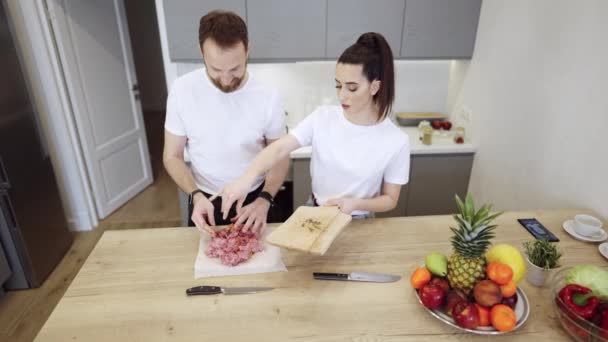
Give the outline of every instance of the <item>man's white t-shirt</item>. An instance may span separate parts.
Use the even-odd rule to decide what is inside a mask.
[[[298,140],[301,146],[312,146],[311,165],[312,191],[319,205],[323,205],[330,198],[350,197],[364,199],[373,198],[380,194],[383,182],[402,185],[407,183],[409,179],[410,149],[408,136],[397,127],[388,118],[374,125],[368,126],[357,125],[351,122],[344,116],[342,108],[338,106],[323,106],[318,108],[301,122],[297,127],[289,132]],[[356,210],[351,215],[367,214],[366,211]]]
[[[265,139],[278,139],[286,132],[285,115],[282,108],[278,91],[260,84],[250,75],[243,87],[231,93],[224,93],[212,84],[204,68],[201,68],[179,77],[173,84],[167,102],[165,129],[175,135],[187,137],[186,150],[190,159],[193,176],[198,188],[208,193],[214,194],[226,184],[243,175],[254,158],[265,146]],[[251,190],[260,186],[265,176],[259,176]]]

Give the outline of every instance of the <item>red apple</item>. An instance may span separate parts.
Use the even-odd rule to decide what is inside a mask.
[[[446,296],[445,303],[444,312],[450,316],[452,315],[452,310],[454,306],[458,303],[462,301],[467,301],[467,297],[465,293],[460,290],[456,289],[449,291]]]
[[[436,129],[440,129],[444,126],[443,125],[441,120],[433,120],[431,123],[432,128]]]
[[[435,277],[431,279],[432,280],[428,283],[439,286],[443,291],[445,293],[447,293],[450,289],[449,283],[448,282],[445,278],[439,277]]]
[[[452,123],[451,122],[446,120],[447,121],[443,121],[442,126],[443,129],[446,130],[450,130],[452,126]]]
[[[428,284],[424,285],[420,291],[420,297],[422,302],[427,308],[434,309],[440,307],[443,302],[445,296],[445,292],[437,285]]]
[[[474,304],[466,301],[461,301],[455,305],[452,312],[454,320],[458,326],[468,329],[474,329],[478,327],[480,322],[479,312],[478,311]]]

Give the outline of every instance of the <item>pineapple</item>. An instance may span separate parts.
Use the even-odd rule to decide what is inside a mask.
[[[489,224],[502,213],[498,213],[490,214],[491,205],[484,205],[476,213],[473,200],[471,195],[467,194],[464,204],[456,194],[456,200],[460,213],[453,216],[458,223],[458,228],[449,227],[454,233],[451,239],[454,252],[450,257],[448,261],[448,272],[447,276],[450,286],[461,290],[468,294],[474,286],[477,281],[485,278],[485,271],[486,261],[484,255],[490,244],[490,240],[495,236],[493,230],[497,227]]]

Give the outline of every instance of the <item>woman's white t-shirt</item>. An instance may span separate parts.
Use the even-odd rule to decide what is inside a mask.
[[[186,149],[191,162],[191,169],[197,186],[205,192],[214,194],[226,184],[237,179],[244,173],[255,157],[265,146],[265,139],[279,139],[285,132],[285,114],[282,108],[277,90],[263,85],[250,76],[242,88],[230,93],[223,93],[210,81],[203,67],[179,77],[172,86],[167,102],[165,129],[175,135],[187,137]],[[251,190],[260,186],[265,176],[259,176]]]
[[[374,125],[368,126],[357,125],[349,121],[344,115],[342,108],[338,106],[323,106],[318,108],[289,133],[296,138],[301,146],[312,146],[311,165],[312,191],[319,205],[323,205],[330,198],[350,197],[364,199],[373,198],[380,194],[383,182],[402,185],[409,181],[410,149],[408,136],[397,127],[388,118]],[[355,210],[352,215],[366,214],[366,211]]]

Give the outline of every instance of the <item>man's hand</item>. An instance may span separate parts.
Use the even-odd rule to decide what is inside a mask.
[[[262,198],[257,198],[255,201],[243,207],[240,212],[235,218],[235,226],[240,229],[242,224],[242,230],[246,232],[251,229],[252,232],[261,234],[264,230],[266,228],[268,211],[270,207],[270,203],[266,200]]]
[[[355,198],[350,198],[344,197],[342,198],[338,198],[330,199],[323,205],[326,206],[338,206],[341,212],[345,213],[350,215],[355,209],[356,211],[357,203],[357,199]]]
[[[226,219],[232,206],[235,202],[237,203],[236,208],[237,214],[240,214],[242,207],[244,201],[250,190],[252,184],[245,177],[241,177],[236,180],[226,185],[216,194],[211,197],[208,201],[213,201],[215,198],[220,197],[222,198],[222,206],[221,210],[223,215],[223,218]]]
[[[215,226],[214,212],[214,208],[212,203],[203,194],[197,193],[193,199],[193,207],[191,219],[196,226],[200,232],[206,232],[213,236],[215,235],[215,231],[209,226]]]

